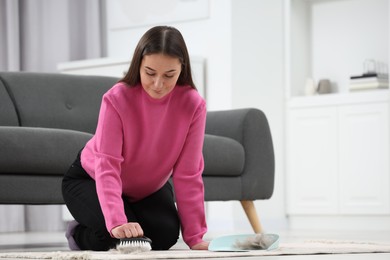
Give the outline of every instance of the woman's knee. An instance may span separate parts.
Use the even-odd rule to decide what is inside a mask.
[[[155,250],[167,250],[169,249],[176,244],[179,238],[180,230],[180,225],[178,224],[170,224],[172,225],[168,225],[160,226],[160,227],[153,230],[153,234],[149,235],[152,240],[152,249]]]
[[[107,251],[116,247],[116,242],[114,242],[112,238],[105,238],[107,239],[99,240],[95,240],[93,244],[92,242],[91,245],[89,249],[87,250],[100,251]]]
[[[116,244],[119,241],[116,239],[111,237],[109,233],[104,229],[89,228],[89,227],[79,225],[75,231],[74,238],[80,249],[85,250],[102,251],[106,251],[115,248]]]

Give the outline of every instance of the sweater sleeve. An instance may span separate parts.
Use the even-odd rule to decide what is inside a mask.
[[[99,115],[98,123],[95,135],[95,145],[94,149],[95,157],[95,175],[96,187],[99,200],[105,220],[108,232],[111,232],[112,228],[127,223],[127,218],[124,211],[124,207],[122,197],[122,185],[120,173],[121,173],[121,164],[123,160],[122,152],[123,138],[122,122],[120,117],[111,100],[105,95],[103,99]]]
[[[207,230],[204,207],[204,189],[202,177],[202,173],[204,168],[204,164],[202,152],[204,138],[206,115],[206,107],[204,101],[196,111],[189,129],[185,143],[178,160],[174,168],[173,175],[173,180],[178,211],[182,226],[182,232],[185,243],[190,247],[203,241],[203,236]]]

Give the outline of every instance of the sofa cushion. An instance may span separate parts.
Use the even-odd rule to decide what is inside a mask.
[[[7,174],[11,173],[20,174],[46,174],[63,175],[68,169],[76,157],[78,152],[92,136],[91,134],[70,130],[43,128],[19,127],[0,127],[0,156],[1,174]]]
[[[55,174],[62,175],[66,172],[73,161],[76,157],[77,153],[92,136],[91,134],[77,131],[69,130],[46,128],[22,127],[0,127],[0,148],[0,160],[1,170],[0,174],[5,173],[24,173]],[[206,134],[203,151],[205,165],[204,176],[240,176],[244,166],[245,157],[242,145],[233,139]]]
[[[205,163],[205,168],[203,174],[205,176],[240,176],[243,170],[245,161],[245,155],[243,146],[235,140],[230,138],[206,134],[204,143],[203,152],[204,159]]]

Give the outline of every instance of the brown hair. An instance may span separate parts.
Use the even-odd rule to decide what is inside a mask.
[[[131,87],[133,87],[140,83],[140,68],[142,60],[145,55],[158,54],[163,54],[178,58],[181,64],[181,72],[176,85],[188,85],[195,89],[196,88],[192,78],[190,62],[188,51],[184,39],[181,34],[176,28],[168,26],[157,26],[150,29],[142,36],[135,49],[129,69],[125,76],[119,81],[126,83]]]

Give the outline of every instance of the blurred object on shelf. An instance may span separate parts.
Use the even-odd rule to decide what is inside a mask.
[[[366,59],[363,63],[363,75],[352,76],[350,77],[349,90],[352,91],[366,90],[381,89],[385,89],[389,87],[388,72],[388,68],[386,63],[372,59]]]
[[[389,85],[388,74],[366,73],[365,74],[357,76],[351,76],[350,79],[349,90],[352,91],[366,90],[381,89],[385,89],[389,87]]]
[[[318,84],[318,86],[317,90],[319,94],[327,94],[332,92],[332,88],[331,83],[329,79],[321,79]]]
[[[377,73],[377,62],[373,59],[366,59],[363,64],[364,70],[364,74],[373,74]]]
[[[317,93],[317,89],[314,79],[310,78],[308,78],[306,79],[305,90],[305,95],[307,96],[311,96],[316,94]]]

